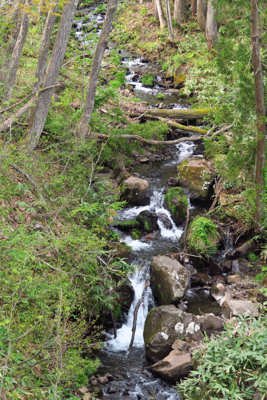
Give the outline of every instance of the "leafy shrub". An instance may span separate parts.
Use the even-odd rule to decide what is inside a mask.
[[[157,97],[157,99],[165,99],[166,96],[163,94],[159,94],[155,97]]]
[[[143,85],[146,87],[151,87],[153,86],[154,78],[153,74],[149,73],[151,74],[145,75],[143,75],[142,80]]]
[[[267,319],[265,315],[257,319],[251,319],[239,318],[239,323],[237,327],[226,325],[226,331],[220,336],[210,340],[206,337],[203,348],[194,354],[193,363],[197,366],[195,371],[190,372],[189,378],[179,384],[177,388],[183,399],[192,400],[206,399],[213,400],[221,399],[236,400],[251,400],[255,394],[259,394],[259,398],[264,399],[267,392],[267,360],[266,356],[267,336]]]

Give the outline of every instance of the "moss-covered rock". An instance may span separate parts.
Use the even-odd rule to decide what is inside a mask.
[[[178,172],[180,180],[180,185],[188,189],[190,199],[209,200],[212,194],[212,184],[214,177],[213,165],[212,163],[201,158],[188,158],[183,161],[178,166]]]
[[[142,228],[143,229],[148,233],[152,232],[158,229],[157,221],[158,217],[157,214],[148,210],[144,210],[136,218]]]
[[[167,207],[171,214],[173,220],[177,225],[182,223],[185,220],[187,207],[188,205],[187,198],[184,194],[183,189],[178,187],[174,187],[170,189],[169,189],[167,193],[165,195],[165,199],[167,206]]]
[[[192,252],[196,253],[205,254],[213,254],[218,248],[220,241],[220,235],[217,228],[216,224],[210,219],[205,217],[197,216],[189,225],[188,229],[187,240],[187,244]]]
[[[176,72],[173,76],[174,82],[174,88],[180,88],[185,84],[186,80],[187,77],[185,72],[183,71],[181,71],[177,74]]]
[[[143,75],[142,80],[143,85],[146,87],[153,87],[154,82],[154,78],[153,74],[149,74],[147,75]]]
[[[129,232],[133,230],[134,229],[138,229],[140,225],[140,223],[135,219],[131,219],[133,220],[123,221],[122,221],[117,224],[118,228],[124,231]]]

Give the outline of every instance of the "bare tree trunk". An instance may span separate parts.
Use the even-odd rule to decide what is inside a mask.
[[[157,7],[156,0],[154,0],[154,14],[157,21],[159,21],[159,15]]]
[[[35,75],[36,80],[33,89],[34,92],[41,86],[45,71],[48,55],[50,44],[50,40],[52,33],[56,17],[55,13],[57,12],[58,6],[58,0],[56,0],[56,4],[52,11],[48,13],[40,45],[39,52],[38,62]],[[26,121],[29,123],[34,116],[34,110],[35,109],[31,108],[27,116]]]
[[[171,17],[170,4],[169,0],[165,0],[166,2],[166,12],[168,28],[169,36],[171,40],[174,40],[174,34],[173,30]]]
[[[101,66],[101,64],[105,49],[106,49],[112,24],[118,4],[118,0],[109,0],[109,4],[106,15],[102,30],[100,36],[93,59],[91,68],[91,72],[88,86],[86,96],[84,108],[80,123],[78,129],[78,135],[83,141],[87,132],[94,106],[97,83]]]
[[[174,3],[174,18],[177,22],[182,23],[184,19],[185,15],[186,5],[186,0],[175,0]]]
[[[206,32],[206,28],[207,12],[207,0],[197,0],[197,17],[199,25],[200,28],[202,32]]]
[[[219,42],[218,27],[218,23],[216,19],[215,18],[217,12],[216,8],[217,0],[209,0],[208,3],[207,15],[206,32],[206,38],[208,45],[209,50],[213,49],[214,47],[215,42]]]
[[[162,1],[160,0],[155,0],[156,5],[158,13],[160,25],[160,29],[162,30],[167,26],[167,22],[165,17],[162,5]]]
[[[16,43],[14,47],[8,68],[8,72],[6,80],[6,84],[3,97],[4,101],[9,101],[12,95],[12,91],[15,83],[17,72],[23,47],[26,40],[27,35],[29,26],[29,18],[26,12],[22,16],[19,32]],[[30,1],[26,2],[30,4]]]
[[[256,102],[257,122],[258,142],[255,172],[256,194],[256,205],[257,209],[256,214],[256,224],[260,230],[260,222],[263,212],[263,206],[262,202],[263,198],[264,176],[265,158],[266,136],[265,115],[264,89],[262,73],[259,37],[259,13],[258,6],[259,8],[258,0],[251,0],[251,33],[252,55],[255,89]]]
[[[42,83],[43,88],[54,85],[56,84],[64,58],[73,22],[78,0],[72,0],[66,3],[65,3],[62,15],[61,20],[52,54]],[[34,109],[34,114],[27,133],[28,146],[32,151],[36,146],[40,138],[47,116],[51,100],[54,91],[54,87],[48,90],[43,92],[39,95],[36,107]]]
[[[192,18],[196,18],[195,17],[197,14],[197,0],[191,0],[191,10]]]

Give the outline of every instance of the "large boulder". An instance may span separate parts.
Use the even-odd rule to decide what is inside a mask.
[[[140,206],[149,205],[150,201],[150,197],[149,182],[143,179],[138,178],[133,176],[131,176],[123,182],[123,184],[121,187],[121,197],[122,199],[127,201],[128,204],[133,205]]]
[[[231,300],[227,300],[223,301],[222,306],[222,313],[223,317],[229,319],[233,317],[241,316],[258,317],[259,315],[256,304],[252,303],[251,301],[243,300],[237,300],[229,299]]]
[[[191,157],[181,162],[178,166],[179,181],[180,185],[188,190],[190,199],[209,200],[212,194],[212,185],[214,178],[214,172],[212,163],[201,158],[193,158]]]
[[[144,210],[138,215],[136,219],[139,223],[142,228],[148,233],[150,233],[158,229],[157,221],[158,217],[156,213],[148,210]]]
[[[165,199],[167,206],[167,207],[171,214],[173,221],[178,225],[184,222],[186,218],[187,209],[188,203],[187,198],[184,194],[183,189],[178,187],[174,187],[170,189],[169,189],[167,193],[164,195]]]
[[[168,355],[172,349],[172,344],[177,340],[185,337],[194,338],[194,335],[200,331],[200,324],[196,316],[192,314],[186,313],[172,305],[161,306],[149,312],[145,322],[144,331],[144,340],[146,348],[146,354],[154,363],[162,359]]]
[[[192,361],[190,353],[182,352],[178,350],[172,350],[168,356],[154,364],[149,368],[152,371],[162,379],[168,381],[175,382],[184,377],[187,376],[192,368]]]
[[[189,287],[189,274],[188,270],[181,265],[178,261],[166,256],[157,256],[152,259],[151,266],[151,285],[154,296],[158,299],[161,305],[173,304],[177,304],[183,297],[186,291]]]

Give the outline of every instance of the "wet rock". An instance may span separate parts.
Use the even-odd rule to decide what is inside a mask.
[[[250,270],[249,264],[246,260],[240,259],[236,260],[235,259],[232,263],[232,272],[235,273],[244,274],[248,273],[251,269]]]
[[[202,285],[202,283],[201,276],[197,273],[190,275],[190,279],[191,287],[192,288]]]
[[[249,240],[240,246],[227,253],[226,257],[231,260],[235,260],[239,258],[243,258],[249,255],[249,253],[254,251],[258,246],[254,239],[251,239]]]
[[[77,390],[77,393],[80,395],[84,395],[87,391],[88,393],[88,388],[85,386],[82,387]]]
[[[225,300],[222,305],[222,311],[223,317],[228,319],[233,317],[242,316],[258,317],[259,313],[257,309],[255,304],[250,301],[242,300],[234,300],[230,299],[232,300]]]
[[[121,391],[120,390],[119,388],[114,386],[110,386],[107,390],[107,391],[109,394],[113,394]]]
[[[95,379],[94,378],[91,382],[92,385],[95,386],[98,384],[98,381]]]
[[[157,221],[158,217],[156,213],[148,210],[144,210],[138,215],[136,219],[140,224],[140,225],[146,232],[150,233],[158,229]]]
[[[152,259],[151,266],[151,285],[153,292],[155,296],[160,302],[160,304],[169,304],[173,303],[177,304],[183,297],[185,293],[189,286],[189,275],[188,270],[184,267],[177,261],[165,256],[157,256]]]
[[[123,309],[124,309],[127,311],[128,311],[131,305],[134,298],[134,290],[132,286],[129,281],[125,281],[117,287],[117,292],[119,295],[120,303]],[[107,375],[112,376],[109,374],[105,374],[105,376],[109,379]]]
[[[158,239],[159,235],[160,235],[159,232],[152,232],[154,233],[149,233],[145,235],[145,239],[148,240],[154,240]]]
[[[171,214],[172,218],[174,221],[176,225],[178,225],[184,222],[186,218],[187,208],[188,204],[186,196],[185,196],[182,188],[176,187],[172,187],[174,188],[169,189],[165,196],[164,196],[167,206],[167,207]]]
[[[139,160],[140,162],[141,163],[147,163],[151,160],[147,157],[143,157]]]
[[[199,155],[203,155],[203,154],[205,150],[205,144],[203,143],[201,143],[194,149],[193,154],[194,156]]]
[[[230,260],[225,260],[221,262],[221,265],[223,269],[223,272],[229,273],[232,269],[232,261]]]
[[[203,332],[207,332],[208,334],[216,332],[220,332],[224,329],[223,325],[225,322],[223,319],[218,317],[211,313],[200,318],[201,324],[201,329]]]
[[[132,205],[141,206],[148,205],[150,202],[150,196],[149,185],[148,181],[132,176],[127,179],[124,182],[121,188],[121,197],[122,199],[127,201],[127,203]]]
[[[146,348],[146,354],[152,361],[156,362],[167,356],[172,349],[172,344],[178,339],[185,337],[191,337],[200,330],[200,324],[196,316],[192,314],[186,313],[177,308],[173,305],[169,305],[167,306],[161,306],[149,312],[145,322],[144,331],[144,340]]]
[[[236,275],[231,275],[227,276],[226,280],[228,284],[236,284],[241,282],[241,275],[239,274],[234,274]]]
[[[179,182],[181,186],[186,188],[189,192],[190,199],[201,200],[209,200],[212,194],[212,185],[214,178],[214,174],[213,167],[212,163],[201,158],[188,158],[178,165],[178,173],[180,178]]]
[[[102,377],[98,377],[97,380],[100,384],[104,384],[108,383],[108,378],[104,376]]]
[[[163,212],[158,212],[158,216],[159,218],[163,223],[166,229],[172,229],[172,225],[171,221],[166,214],[162,213]]]
[[[209,268],[209,275],[213,276],[216,275],[221,275],[219,274],[223,273],[223,269],[218,263],[211,259],[210,261]]]
[[[225,277],[220,275],[214,275],[212,278],[213,282],[216,283],[220,283],[224,284],[225,282]]]
[[[179,182],[178,178],[171,177],[171,179],[170,177],[167,183],[167,185],[171,187],[175,187],[179,186]]]
[[[114,377],[109,373],[107,373],[103,376],[105,377],[109,380],[107,381],[113,381],[114,379]]]
[[[181,353],[181,351],[174,350],[169,353],[169,355],[162,360],[156,363],[149,368],[151,370],[162,379],[167,381],[174,382],[188,375],[192,367],[192,361],[190,353]]]

